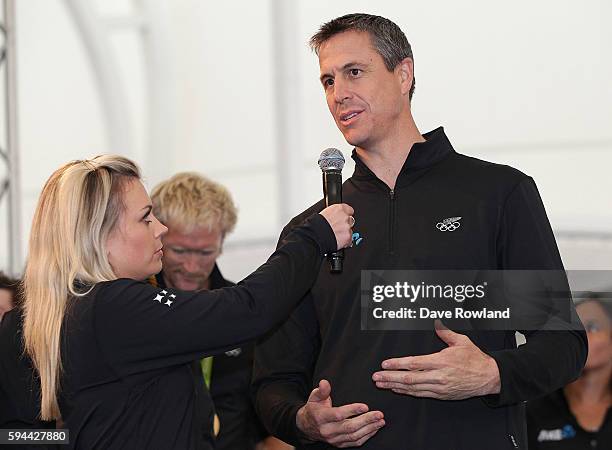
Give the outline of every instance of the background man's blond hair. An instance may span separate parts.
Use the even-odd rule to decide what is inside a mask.
[[[224,236],[233,231],[237,220],[237,211],[229,191],[223,186],[195,172],[183,172],[175,175],[169,179],[158,184],[154,189],[151,196],[154,214],[161,222],[170,227],[179,227],[185,232],[190,232],[195,228],[206,227],[210,230],[219,229]]]

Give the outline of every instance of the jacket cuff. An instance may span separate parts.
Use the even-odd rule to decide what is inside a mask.
[[[484,352],[494,359],[498,367],[500,378],[500,392],[497,394],[490,394],[482,397],[483,402],[488,406],[494,408],[504,406],[510,403],[507,398],[509,374],[507,369],[509,365],[505,363],[505,350],[498,351]]]
[[[282,438],[286,442],[299,448],[304,442],[304,436],[298,428],[296,422],[297,413],[300,408],[305,405],[305,402],[296,402],[288,407],[286,417],[286,421],[283,425],[284,431]]]
[[[338,246],[334,232],[327,220],[320,214],[316,213],[309,217],[306,221],[305,225],[312,229],[316,237],[316,240],[322,255],[325,255],[336,251]]]

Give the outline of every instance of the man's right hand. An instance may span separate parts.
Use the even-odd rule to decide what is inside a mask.
[[[379,429],[385,425],[384,416],[381,411],[369,411],[368,405],[361,403],[355,403],[336,407],[332,407],[331,392],[331,384],[326,380],[321,380],[318,387],[313,390],[304,406],[298,410],[296,417],[296,424],[299,430],[311,441],[322,441],[339,448],[356,447],[360,446],[373,436]]]

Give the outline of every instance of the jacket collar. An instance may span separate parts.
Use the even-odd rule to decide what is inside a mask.
[[[406,159],[398,176],[395,189],[401,188],[410,184],[424,174],[426,170],[438,163],[454,152],[454,150],[444,131],[443,127],[439,127],[431,131],[424,134],[425,142],[418,142],[413,145]],[[389,190],[388,186],[373,173],[359,157],[354,149],[352,153],[352,157],[356,164],[354,173],[351,178],[357,185],[361,185],[371,183]]]

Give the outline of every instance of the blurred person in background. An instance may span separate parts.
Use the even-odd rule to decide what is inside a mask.
[[[223,186],[197,173],[186,172],[177,174],[156,186],[151,195],[154,214],[169,230],[162,238],[164,253],[162,260],[163,270],[150,279],[151,284],[163,288],[167,287],[186,291],[199,291],[217,289],[235,285],[223,277],[217,263],[217,258],[221,255],[224,241],[227,235],[233,231],[237,220],[237,211],[229,191]],[[218,450],[254,449],[256,444],[262,449],[271,450],[292,448],[266,433],[254,412],[249,393],[253,362],[254,343],[250,342],[225,352],[196,361],[193,368],[198,383],[202,385],[203,395],[212,397],[212,405],[216,414],[214,423],[215,445]]]
[[[262,266],[236,286],[210,291],[188,292],[152,286],[145,280],[162,270],[162,237],[168,230],[153,214],[151,201],[142,183],[139,168],[129,159],[114,155],[102,155],[89,160],[73,161],[55,170],[43,188],[33,218],[24,281],[24,343],[41,379],[41,419],[50,421],[61,417],[71,436],[67,448],[92,449],[213,449],[215,440],[204,437],[203,429],[212,429],[201,387],[194,382],[193,361],[241,346],[266,332],[286,317],[315,279],[325,253],[348,246],[351,240],[352,208],[345,204],[332,206],[308,218]]]
[[[577,303],[576,310],[586,329],[588,341],[588,357],[582,373],[577,380],[547,396],[527,403],[527,419],[530,450],[563,450],[612,449],[612,382],[612,298],[606,298],[602,295],[594,294]]]
[[[14,306],[14,300],[16,297],[18,284],[18,280],[12,278],[6,275],[4,272],[0,271],[0,322],[2,321],[4,314],[11,310]]]
[[[19,281],[0,272],[0,306],[3,316],[0,325],[0,429],[55,429],[55,421],[41,421],[39,417],[40,413],[40,384],[29,357],[24,352],[22,321],[22,303]],[[51,445],[40,445],[32,446],[26,444],[15,446],[10,448],[24,448],[51,449],[56,447]]]

